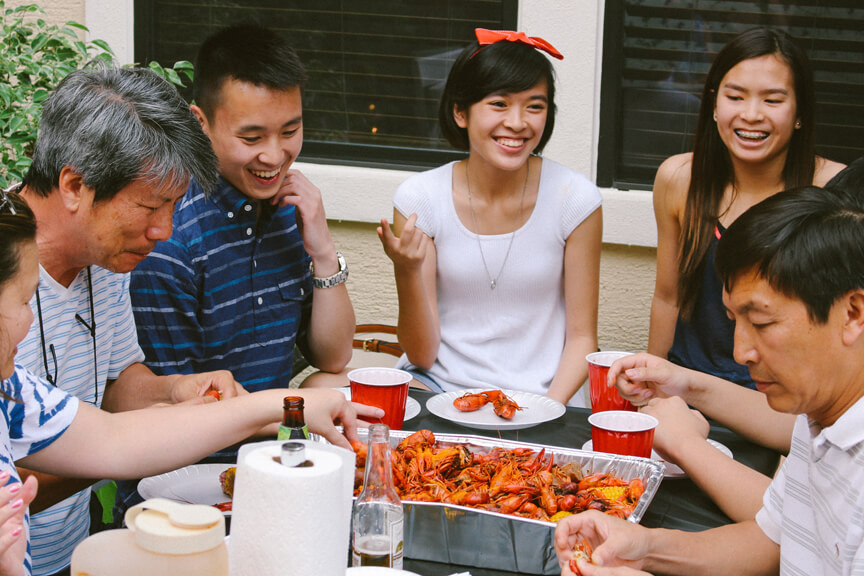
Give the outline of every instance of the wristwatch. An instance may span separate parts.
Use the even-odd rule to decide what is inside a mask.
[[[331,276],[323,278],[314,277],[314,266],[310,261],[310,271],[312,274],[313,288],[332,288],[345,282],[348,277],[348,269],[346,261],[343,255],[338,250],[336,254],[339,265],[339,271]]]

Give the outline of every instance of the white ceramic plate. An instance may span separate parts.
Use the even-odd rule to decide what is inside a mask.
[[[405,421],[409,420],[415,417],[420,413],[421,409],[419,402],[409,396],[407,399],[404,420]],[[350,387],[339,388],[349,401],[351,398],[351,392]]]
[[[685,472],[678,466],[662,459],[656,452],[652,450],[651,458],[656,461],[661,462],[665,465],[665,469],[664,478],[683,478],[687,476]],[[734,457],[730,449],[724,445],[711,439],[707,439],[707,442],[721,452],[731,458]],[[589,451],[593,451],[593,445],[592,440],[588,440],[582,447],[583,450]]]
[[[346,576],[419,576],[417,573],[390,568],[378,567],[370,567],[349,567],[346,572]]]
[[[222,492],[219,476],[223,471],[232,466],[232,464],[202,464],[189,466],[163,474],[142,479],[138,485],[138,492],[145,500],[158,497],[185,503],[211,505],[231,501],[229,497]]]
[[[466,389],[438,394],[427,400],[426,406],[429,411],[437,416],[467,427],[485,430],[514,430],[528,428],[557,418],[563,415],[566,410],[564,405],[547,397],[531,393],[512,390],[501,390],[506,394],[523,409],[516,412],[513,418],[508,420],[495,415],[491,402],[474,412],[461,412],[452,405],[454,400],[466,393],[478,393],[488,389]]]

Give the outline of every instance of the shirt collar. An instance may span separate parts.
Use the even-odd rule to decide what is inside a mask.
[[[847,451],[864,441],[864,403],[864,397],[861,397],[853,406],[843,413],[833,425],[821,429],[811,421],[810,423],[811,435],[815,446],[821,445],[827,442],[842,450]]]
[[[255,215],[257,208],[256,202],[251,200],[226,180],[220,174],[215,188],[209,195],[209,201],[214,204],[227,220],[234,220],[241,214]]]

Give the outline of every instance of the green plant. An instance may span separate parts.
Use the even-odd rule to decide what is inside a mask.
[[[2,22],[0,29],[0,127],[0,187],[5,188],[23,178],[30,166],[43,104],[57,84],[69,73],[91,63],[111,64],[115,55],[108,44],[102,40],[82,41],[77,34],[78,30],[88,32],[86,27],[72,20],[61,26],[49,25],[40,16],[45,12],[36,4],[7,9],[4,0],[0,0],[0,15]],[[187,61],[176,62],[173,68],[166,68],[155,62],[148,64],[150,69],[175,85],[185,86],[180,75],[191,81],[193,77],[193,65]]]

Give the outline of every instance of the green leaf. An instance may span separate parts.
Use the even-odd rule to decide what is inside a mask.
[[[194,66],[191,62],[183,60],[184,61],[178,61],[173,64],[173,69],[178,71],[183,70],[193,70]]]
[[[115,54],[108,44],[103,40],[99,39],[95,39],[90,43],[96,46],[108,53]]]
[[[185,87],[185,86],[177,73],[174,69],[168,68],[163,70],[166,75],[166,79],[171,83],[178,86]]]
[[[161,76],[165,77],[165,70],[160,63],[156,61],[153,61],[148,64],[148,68]]]
[[[89,29],[84,25],[74,21],[68,21],[64,24],[67,26],[76,28],[82,30],[89,33]]]

